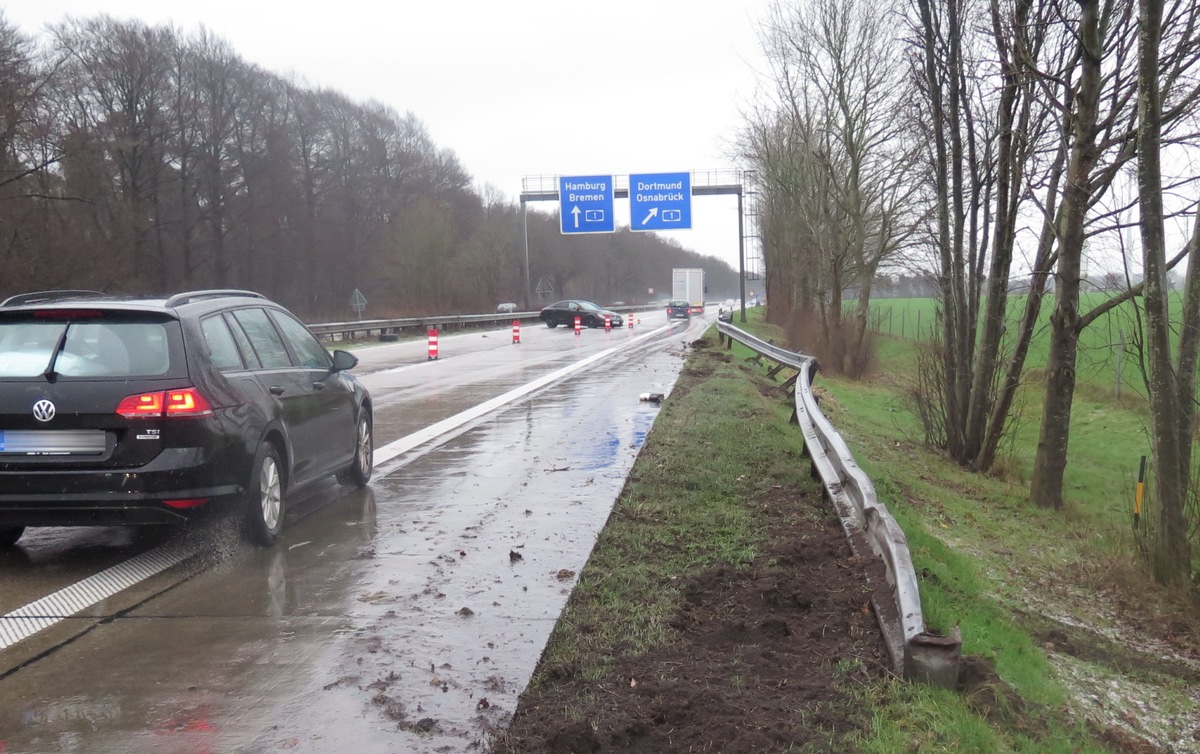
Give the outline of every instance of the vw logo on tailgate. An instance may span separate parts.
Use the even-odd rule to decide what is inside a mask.
[[[54,418],[56,411],[54,404],[49,400],[43,399],[36,402],[33,407],[32,411],[34,418],[41,422],[48,422]]]

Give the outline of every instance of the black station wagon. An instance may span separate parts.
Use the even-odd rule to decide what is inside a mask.
[[[251,541],[272,545],[283,526],[287,493],[332,475],[364,487],[373,472],[372,411],[369,393],[348,371],[358,362],[348,351],[329,352],[296,317],[261,295],[247,291],[208,290],[153,299],[120,297],[82,291],[38,292],[11,297],[0,304],[0,546],[12,546],[28,526],[133,525],[181,523],[219,505],[235,505]]]

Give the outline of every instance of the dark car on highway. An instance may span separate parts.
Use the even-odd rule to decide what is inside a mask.
[[[668,319],[677,318],[682,318],[686,319],[690,318],[690,307],[688,301],[678,300],[673,300],[668,302],[666,309]]]
[[[282,528],[287,498],[295,490],[335,475],[358,486],[366,485],[373,471],[372,406],[368,391],[349,371],[358,359],[346,350],[329,353],[303,323],[278,304],[249,291],[207,290],[156,298],[133,298],[77,291],[28,293],[0,302],[0,546],[12,546],[28,526],[133,525],[180,524],[212,509],[233,505],[249,539],[261,545],[272,545]]]
[[[559,325],[574,326],[575,318],[579,316],[582,327],[596,328],[605,326],[605,315],[610,316],[610,325],[615,328],[623,326],[624,321],[621,314],[603,308],[592,302],[584,300],[563,300],[550,305],[542,309],[540,313],[540,318],[548,327],[553,328]]]

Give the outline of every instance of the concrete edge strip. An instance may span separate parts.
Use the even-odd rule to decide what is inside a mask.
[[[0,650],[7,648],[98,603],[191,557],[198,551],[197,546],[171,543],[143,553],[59,590],[0,617]]]

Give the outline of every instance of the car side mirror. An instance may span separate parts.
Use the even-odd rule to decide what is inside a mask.
[[[359,359],[350,352],[338,349],[333,352],[333,371],[337,372],[351,369],[359,363]]]

